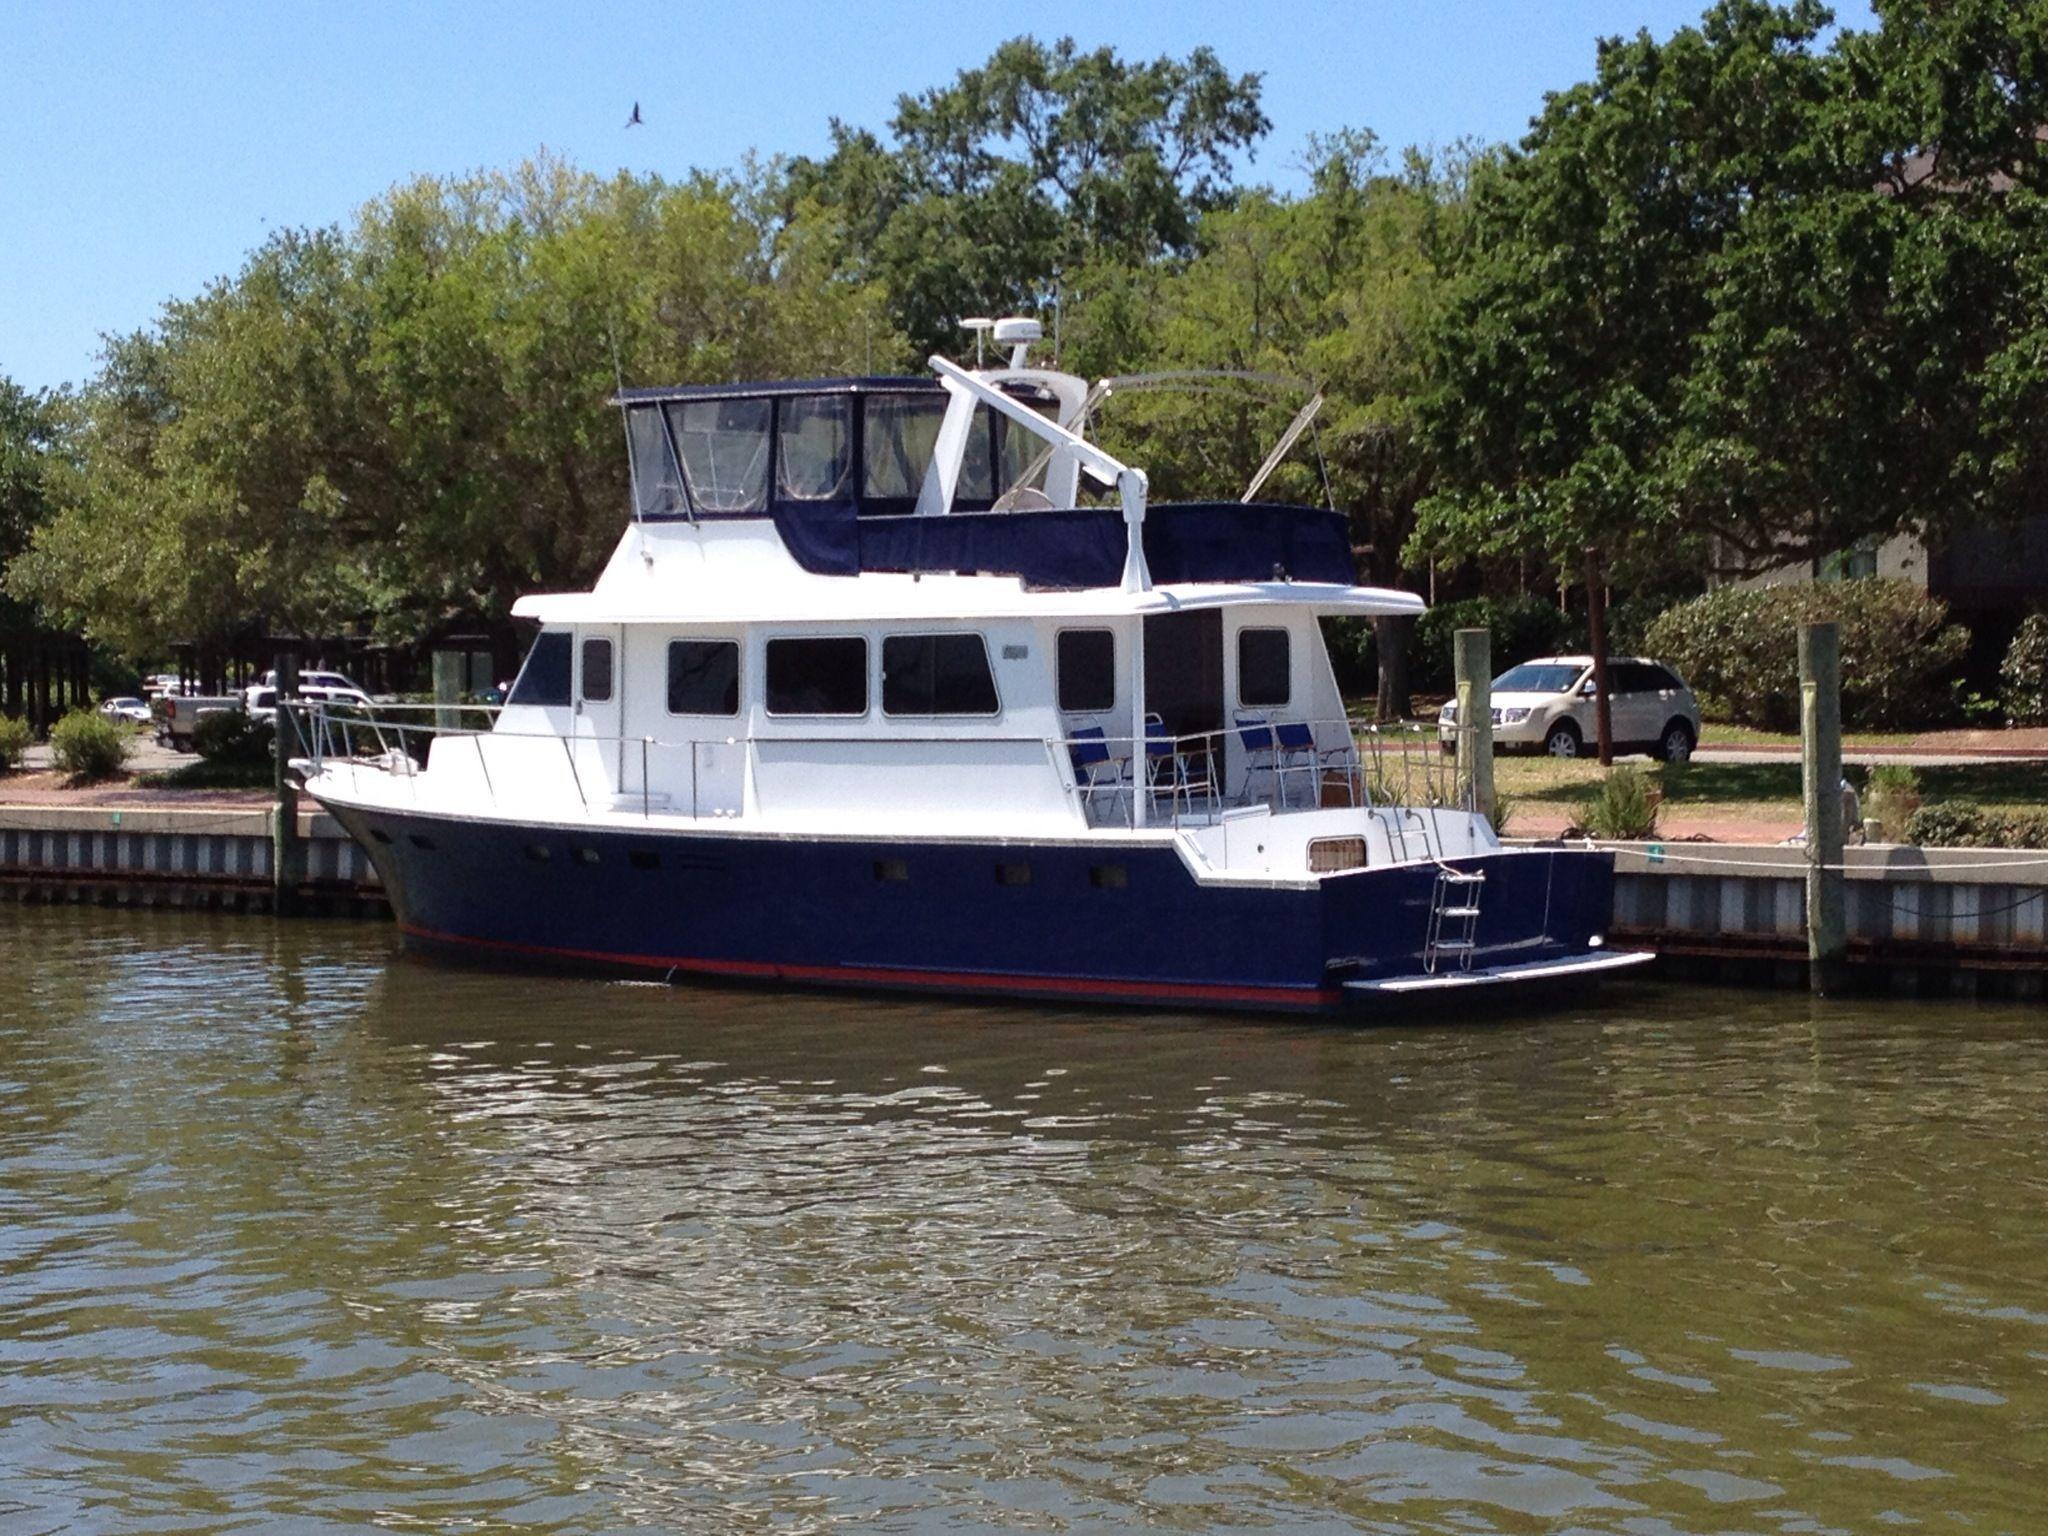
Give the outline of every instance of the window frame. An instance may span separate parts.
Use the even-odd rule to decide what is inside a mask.
[[[917,630],[889,633],[881,636],[880,704],[883,717],[888,719],[913,720],[968,719],[997,720],[1003,715],[1002,696],[985,633],[979,630]],[[888,707],[888,648],[893,641],[939,641],[943,640],[972,640],[978,645],[985,674],[993,700],[993,707],[985,711],[946,710],[916,711],[894,711]]]
[[[578,635],[576,652],[575,700],[580,704],[610,704],[614,702],[617,690],[617,647],[609,635]],[[588,681],[591,648],[602,645],[605,655],[604,676],[605,690],[600,694],[590,692]]]
[[[543,629],[535,638],[522,661],[507,697],[507,707],[536,708],[570,708],[574,705],[576,685],[575,665],[577,661],[574,632],[569,629]],[[558,639],[567,650],[564,678],[565,686],[563,696],[558,699],[535,700],[519,698],[521,684],[525,682],[530,668],[541,647]]]
[[[777,396],[767,394],[732,394],[668,399],[660,402],[661,416],[689,512],[690,521],[757,519],[772,517],[775,498],[777,465]],[[679,418],[685,411],[700,407],[719,409],[740,405],[759,406],[766,413],[760,505],[737,509],[710,508],[703,505],[692,482],[688,458],[683,451],[683,429]]]
[[[1238,628],[1235,661],[1237,706],[1246,709],[1285,709],[1291,707],[1293,690],[1293,649],[1291,629],[1284,625],[1243,625]],[[1245,684],[1244,647],[1248,636],[1275,634],[1281,637],[1284,663],[1283,675],[1284,693],[1278,700],[1254,700],[1246,696]]]
[[[1117,631],[1111,626],[1094,625],[1062,628],[1055,632],[1054,656],[1055,670],[1055,705],[1060,714],[1087,715],[1105,714],[1114,711],[1118,694],[1118,658]],[[1108,671],[1109,693],[1108,702],[1101,705],[1068,705],[1064,688],[1064,641],[1070,636],[1099,635],[1107,637],[1109,644],[1109,662]]]
[[[745,701],[745,680],[744,645],[737,637],[719,636],[671,636],[667,639],[664,649],[664,706],[670,718],[689,719],[734,719],[743,713]],[[733,693],[734,707],[728,712],[714,713],[675,710],[672,706],[674,698],[674,648],[679,645],[725,646],[733,651]]]
[[[784,634],[763,637],[761,709],[770,719],[805,719],[856,720],[868,718],[874,711],[875,702],[874,671],[875,658],[868,634],[842,633],[821,634]],[[780,711],[773,707],[772,651],[776,645],[788,642],[803,644],[830,641],[852,641],[862,647],[862,708],[856,712]]]
[[[776,503],[799,505],[827,505],[857,500],[855,488],[864,469],[859,449],[863,425],[862,413],[856,410],[852,393],[844,391],[820,391],[770,397],[772,445],[768,492],[770,512]],[[799,403],[811,406],[826,405],[837,409],[843,432],[841,471],[834,486],[823,494],[799,494],[788,490],[784,477],[784,418]]]

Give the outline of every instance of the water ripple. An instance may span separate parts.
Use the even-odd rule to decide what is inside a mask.
[[[0,1008],[0,1528],[25,1531],[438,1530],[1204,1530],[1224,1526],[1389,1532],[1863,1530],[1898,1521],[2024,1528],[2038,1502],[2047,1208],[2033,1140],[2048,1100],[2036,1022],[2014,1010],[1638,992],[1521,1028],[1306,1029],[1214,1019],[1022,1012],[498,977],[395,960],[382,928],[20,910],[0,921],[0,966],[24,981]]]

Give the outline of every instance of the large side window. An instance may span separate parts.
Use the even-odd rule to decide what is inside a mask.
[[[1115,702],[1115,647],[1113,631],[1091,629],[1061,631],[1057,641],[1057,691],[1059,708],[1066,713],[1097,713],[1112,709]]]
[[[851,397],[845,396],[801,396],[783,399],[778,406],[778,495],[790,500],[829,500],[846,495],[851,465]]]
[[[1238,687],[1240,704],[1250,707],[1277,707],[1287,705],[1291,695],[1291,675],[1289,633],[1284,628],[1245,628],[1239,632],[1238,653]]]
[[[767,642],[765,692],[768,712],[773,715],[811,715],[858,716],[867,711],[867,641],[857,637],[775,639]]]
[[[554,631],[540,633],[529,652],[508,698],[508,704],[523,705],[568,706],[571,701],[572,640],[568,632]]]
[[[739,647],[732,640],[673,640],[668,646],[668,712],[676,715],[733,716],[739,712]]]
[[[863,475],[865,497],[875,499],[914,499],[919,494],[932,459],[948,397],[942,395],[875,394],[868,396],[864,404]]]
[[[888,636],[883,641],[883,707],[886,714],[916,716],[988,716],[998,713],[997,691],[983,637],[976,633]]]
[[[612,698],[614,682],[614,656],[612,640],[606,638],[587,638],[581,644],[581,698],[590,702],[607,702]]]
[[[772,401],[764,399],[681,401],[668,406],[668,421],[681,456],[681,465],[692,506],[701,513],[756,513],[766,509]]]
[[[687,511],[680,475],[670,449],[658,405],[631,407],[627,413],[628,434],[638,514],[642,516],[674,516]]]

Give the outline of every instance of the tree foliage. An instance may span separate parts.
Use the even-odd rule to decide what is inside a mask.
[[[412,640],[450,622],[501,621],[520,591],[589,581],[615,542],[627,499],[617,418],[602,407],[617,382],[678,382],[857,370],[871,350],[892,363],[902,351],[865,290],[832,276],[809,226],[764,226],[745,184],[712,178],[599,180],[543,158],[508,174],[410,182],[367,206],[349,227],[277,234],[236,275],[166,309],[155,327],[112,342],[76,438],[79,470],[10,582],[121,647],[144,652],[176,639],[215,640],[254,621],[275,632],[330,634],[365,625],[389,639]]]
[[[950,84],[899,98],[887,145],[876,134],[834,121],[832,151],[821,160],[797,159],[786,166],[783,198],[793,217],[809,217],[835,232],[841,268],[884,287],[896,325],[924,352],[953,348],[958,320],[968,315],[1038,311],[1053,304],[1062,274],[1089,263],[1140,264],[1190,249],[1202,214],[1231,201],[1234,156],[1251,153],[1270,126],[1260,104],[1260,76],[1230,74],[1210,49],[1200,47],[1183,59],[1126,60],[1107,47],[1083,53],[1069,37],[1052,44],[1021,36],[1001,45],[984,65],[963,71]]]
[[[1584,544],[1603,545],[1623,578],[1718,557],[1761,568],[1907,529],[1934,531],[2021,511],[2044,466],[2037,423],[2048,400],[2048,265],[2042,260],[2048,151],[2035,132],[2048,118],[2048,8],[2038,0],[1888,0],[1877,32],[1826,37],[1829,13],[1814,1],[1718,0],[1699,24],[1660,44],[1646,34],[1602,44],[1593,80],[1553,96],[1520,149],[1476,175],[1458,279],[1437,335],[1439,382],[1426,415],[1447,479],[1423,517],[1417,548],[1448,556],[1533,551],[1570,570]]]

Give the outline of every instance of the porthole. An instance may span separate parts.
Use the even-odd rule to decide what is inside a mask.
[[[1125,866],[1118,864],[1091,865],[1090,872],[1090,882],[1093,887],[1099,889],[1124,889],[1128,887],[1128,874]]]
[[[393,842],[393,838],[388,831],[380,827],[373,827],[369,829],[370,837],[381,845],[390,846]]]
[[[548,862],[551,857],[551,849],[545,844],[530,844],[525,847],[525,855],[528,860],[535,862]]]
[[[629,864],[633,869],[646,871],[657,870],[660,866],[660,857],[657,851],[645,849],[629,850]]]
[[[905,883],[910,879],[907,861],[899,859],[883,859],[874,861],[872,868],[874,880],[884,883]]]
[[[995,865],[995,877],[998,884],[1006,886],[1024,886],[1031,883],[1032,875],[1031,864],[1023,862],[1006,862]]]
[[[577,863],[591,867],[600,863],[600,855],[597,849],[589,847],[579,847],[574,850],[573,857]]]
[[[409,842],[416,848],[422,851],[431,852],[436,851],[437,846],[431,838],[419,833],[410,833],[408,837]]]

